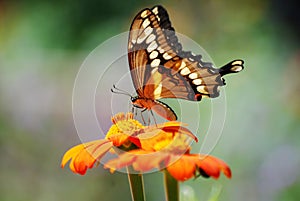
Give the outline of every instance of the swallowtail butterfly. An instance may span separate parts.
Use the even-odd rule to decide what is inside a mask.
[[[192,101],[200,101],[202,97],[208,97],[213,98],[219,96],[219,87],[225,85],[225,81],[222,77],[227,74],[240,72],[243,68],[243,60],[235,60],[218,69],[214,67],[212,63],[204,62],[201,55],[195,55],[188,51],[183,51],[169,19],[167,11],[161,6],[156,6],[151,9],[146,8],[137,14],[131,25],[128,43],[128,59],[134,86],[136,90],[137,96],[131,98],[133,106],[144,109],[153,110],[159,115],[168,120],[176,120],[177,117],[173,110],[166,104],[160,101],[161,98],[175,98],[184,99]]]

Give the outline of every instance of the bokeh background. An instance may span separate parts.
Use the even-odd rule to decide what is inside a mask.
[[[119,173],[111,174],[100,167],[89,171],[85,176],[74,175],[69,169],[60,169],[60,161],[63,153],[72,146],[80,142],[75,129],[72,116],[72,91],[75,78],[80,66],[87,55],[102,42],[115,35],[128,30],[132,20],[136,13],[145,7],[161,4],[167,8],[173,25],[177,31],[188,36],[205,48],[219,67],[231,59],[240,58],[245,60],[245,70],[238,75],[228,78],[226,90],[227,104],[227,115],[222,137],[212,154],[225,160],[232,167],[233,177],[230,181],[223,176],[219,181],[203,179],[192,180],[181,184],[186,200],[204,201],[221,189],[219,200],[238,201],[260,201],[299,200],[300,196],[300,136],[300,106],[299,102],[300,78],[300,14],[296,1],[260,0],[198,1],[194,0],[152,1],[106,1],[96,0],[78,1],[13,0],[7,1],[1,0],[0,5],[0,176],[0,201],[18,201],[29,200],[36,201],[65,200],[80,201],[84,200],[95,201],[130,200],[130,194],[126,175]],[[162,174],[157,173],[145,175],[147,200],[163,200]],[[110,117],[103,117],[109,122]]]

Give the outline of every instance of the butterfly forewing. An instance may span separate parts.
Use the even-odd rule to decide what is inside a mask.
[[[172,70],[171,66],[168,68],[163,65],[168,61],[173,61],[173,65],[177,63],[175,61],[180,59],[177,55],[180,50],[181,52],[181,46],[178,42],[176,37],[173,31],[162,29],[161,25],[163,25],[167,28],[172,29],[166,13],[160,17],[156,15],[149,9],[145,9],[138,14],[132,23],[128,46],[128,55],[131,73],[134,85],[139,96],[144,98],[157,99],[165,97],[172,98],[179,98],[188,99],[189,93],[195,94],[184,77],[176,75],[179,73]],[[173,41],[175,46],[170,46],[168,40]],[[175,93],[180,91],[180,94]],[[162,84],[164,87],[160,88]],[[172,91],[174,87],[175,91]]]

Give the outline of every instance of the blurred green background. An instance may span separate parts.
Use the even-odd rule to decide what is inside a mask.
[[[80,1],[9,0],[0,2],[0,158],[0,201],[19,201],[23,200],[44,201],[54,200],[95,201],[130,200],[130,194],[126,175],[119,173],[111,174],[100,167],[89,171],[85,176],[74,175],[69,169],[60,169],[60,161],[63,153],[72,146],[80,142],[75,129],[72,117],[72,91],[75,78],[81,64],[87,55],[102,42],[115,35],[128,30],[134,16],[139,10],[161,3],[168,11],[173,25],[177,31],[188,36],[205,48],[218,66],[236,58],[245,59],[245,70],[238,75],[230,77],[227,81],[226,93],[227,101],[227,116],[222,137],[212,154],[225,160],[232,167],[233,179],[227,180],[223,175],[219,181],[203,179],[192,180],[181,184],[186,200],[208,200],[212,189],[223,189],[218,200],[239,201],[300,200],[300,147],[300,106],[299,102],[300,80],[300,15],[296,1],[265,0],[227,1],[197,0],[149,1],[98,1],[94,0]],[[154,201],[163,200],[162,175],[158,173],[145,176],[147,200]],[[101,118],[109,120],[109,116]]]

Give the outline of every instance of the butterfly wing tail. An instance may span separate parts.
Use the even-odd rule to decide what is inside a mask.
[[[219,69],[219,74],[220,72],[221,76],[232,73],[237,73],[243,70],[244,68],[243,63],[244,65],[244,61],[242,60],[235,60],[233,61],[232,61],[225,65]]]

